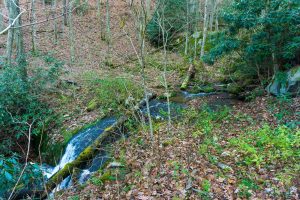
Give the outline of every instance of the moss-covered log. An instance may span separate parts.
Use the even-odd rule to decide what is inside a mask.
[[[52,176],[46,184],[46,190],[50,191],[56,187],[60,182],[73,173],[73,170],[77,168],[81,168],[85,166],[87,161],[91,160],[96,155],[100,152],[101,147],[103,148],[105,144],[107,144],[120,136],[119,132],[120,129],[124,124],[131,116],[134,112],[136,112],[146,104],[146,99],[143,99],[134,109],[132,113],[127,115],[128,116],[123,116],[116,121],[113,125],[105,129],[101,135],[94,141],[94,143],[89,146],[82,152],[79,155],[75,160],[67,164],[60,170]],[[148,94],[147,97],[148,100],[155,98],[155,94]],[[47,193],[46,192],[42,195],[44,199],[47,195]]]
[[[191,79],[193,79],[195,75],[195,68],[194,64],[191,63],[188,70],[187,75],[183,82],[181,86],[182,91],[183,90],[187,89],[189,83]]]

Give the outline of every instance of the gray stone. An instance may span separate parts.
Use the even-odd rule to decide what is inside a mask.
[[[296,96],[300,94],[300,66],[296,66],[298,67],[295,67],[286,72],[286,80],[280,80],[279,78],[275,77],[270,84],[266,87],[267,92],[276,96],[280,96],[289,94],[293,96]]]
[[[218,167],[222,169],[223,170],[227,170],[232,171],[232,168],[231,167],[227,165],[222,163],[218,163]]]

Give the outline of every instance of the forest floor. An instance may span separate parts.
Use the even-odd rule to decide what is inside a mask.
[[[110,152],[114,162],[121,163],[122,167],[113,168],[107,167],[99,171],[83,186],[79,185],[69,190],[56,194],[56,199],[193,199],[287,199],[299,199],[300,176],[299,153],[300,135],[298,125],[300,109],[300,98],[288,99],[278,99],[265,95],[250,102],[232,101],[221,95],[214,95],[190,101],[187,109],[180,120],[172,122],[172,127],[168,131],[167,122],[155,122],[155,133],[153,139],[149,138],[148,131],[138,129],[128,138],[112,145]],[[64,27],[61,19],[57,19],[58,29],[58,40],[55,42],[54,21],[39,25],[37,37],[39,54],[28,53],[28,62],[31,69],[48,66],[45,58],[63,60],[62,77],[58,84],[58,91],[44,98],[55,112],[61,115],[61,127],[54,127],[52,133],[54,142],[63,142],[66,138],[61,134],[62,130],[76,130],[110,113],[99,108],[88,111],[87,106],[95,98],[97,86],[94,80],[122,78],[129,80],[135,85],[141,86],[140,69],[131,43],[126,34],[132,39],[134,46],[139,46],[133,17],[125,0],[112,1],[111,10],[111,24],[112,42],[110,52],[112,63],[107,63],[107,41],[101,37],[101,31],[105,30],[105,16],[102,16],[102,28],[100,25],[95,6],[83,13],[74,14],[74,56],[75,60],[71,61],[70,32],[69,27]],[[147,44],[146,67],[146,77],[148,89],[160,95],[164,93],[161,81],[163,66],[163,53]],[[167,78],[171,90],[178,88],[188,66],[180,55],[168,51],[168,69]],[[219,76],[214,69],[203,67],[196,78],[199,82],[217,81]],[[31,47],[30,27],[25,27],[24,32],[26,51],[30,53]],[[0,40],[0,54],[4,55],[6,35],[1,35]],[[50,16],[50,12],[41,12],[37,14],[39,19],[45,19]],[[228,107],[211,106],[222,104],[228,100]],[[23,24],[27,24],[29,15],[25,15]],[[121,28],[120,21],[125,21],[125,26]],[[95,5],[96,1],[89,1],[90,5]],[[105,13],[104,4],[100,13]],[[66,81],[72,83],[66,85]],[[284,125],[291,127],[286,129]]]
[[[212,96],[193,100],[189,103],[190,108],[185,111],[181,120],[172,122],[172,128],[168,131],[166,122],[155,122],[155,136],[153,140],[149,137],[149,131],[133,130],[133,134],[129,138],[119,141],[110,148],[112,160],[119,167],[111,167],[113,164],[99,171],[84,185],[79,185],[65,191],[56,194],[56,199],[165,199],[299,199],[299,163],[299,129],[290,130],[281,124],[296,124],[299,117],[300,98],[296,98],[291,101],[285,101],[279,102],[275,97],[259,97],[251,102],[233,101],[229,107],[215,107],[226,100],[227,96],[213,95]],[[298,143],[294,146],[290,146],[294,142]]]

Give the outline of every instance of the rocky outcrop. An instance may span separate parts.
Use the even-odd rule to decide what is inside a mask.
[[[267,92],[276,96],[288,95],[297,96],[300,94],[300,66],[296,66],[298,67],[295,67],[286,72],[281,73],[279,76],[275,76],[275,77],[270,84],[266,87]]]

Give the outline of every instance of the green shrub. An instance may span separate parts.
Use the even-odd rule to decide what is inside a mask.
[[[56,123],[56,117],[48,105],[43,99],[46,94],[53,92],[57,82],[61,66],[63,63],[55,59],[49,55],[44,56],[44,60],[47,64],[47,67],[42,67],[31,69],[28,67],[28,76],[26,80],[17,66],[5,66],[0,72],[0,123],[1,137],[6,138],[0,142],[0,187],[5,186],[7,190],[15,183],[23,166],[21,163],[25,159],[19,159],[18,154],[22,151],[14,144],[26,145],[28,135],[30,130],[32,141],[31,149],[36,150],[43,132]],[[32,170],[36,170],[36,166],[30,164],[26,169],[26,173],[23,175],[20,185],[25,186],[35,180],[36,176]]]
[[[8,190],[14,187],[17,182],[18,179],[24,166],[19,162],[20,158],[14,155],[10,157],[4,157],[4,156],[0,154],[0,197],[2,197],[9,192]],[[40,170],[38,165],[36,164],[29,163],[29,164],[26,168],[22,176],[18,185],[19,186],[23,185],[21,186],[24,188],[28,186],[31,186],[34,182],[35,184],[39,183],[42,179],[42,175],[41,170]]]
[[[214,46],[209,53],[204,56],[204,61],[208,63],[213,63],[222,56],[234,52],[238,52],[240,59],[244,60],[244,65],[239,67],[244,69],[245,73],[248,70],[255,71],[262,76],[266,76],[270,75],[270,72],[277,73],[273,70],[274,64],[278,64],[279,70],[284,70],[292,66],[298,60],[300,50],[299,23],[300,18],[299,11],[300,2],[295,0],[289,1],[275,0],[271,1],[251,0],[233,0],[223,9],[221,17],[226,26],[219,34],[215,36]]]

